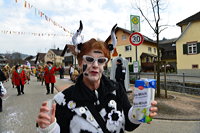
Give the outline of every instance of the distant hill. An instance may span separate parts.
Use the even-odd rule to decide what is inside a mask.
[[[19,53],[20,52],[15,52],[13,53],[0,53],[0,55],[7,57],[5,58],[14,59],[22,59],[22,60],[29,56],[31,56],[31,55]]]

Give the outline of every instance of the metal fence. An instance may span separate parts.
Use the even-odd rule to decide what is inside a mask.
[[[172,73],[167,73],[165,77],[164,75],[165,75],[162,71],[160,74],[161,85],[161,89],[163,89],[180,92],[182,93],[186,93],[194,95],[199,95],[200,97],[200,76],[189,75],[184,73],[180,74]],[[157,79],[157,77],[156,73],[151,73],[143,72],[136,74],[132,72],[129,73],[130,78],[129,76],[130,81],[131,84],[135,82],[131,82],[137,79],[144,78],[153,79]],[[108,77],[110,77],[110,70],[103,71],[105,72],[103,73]]]

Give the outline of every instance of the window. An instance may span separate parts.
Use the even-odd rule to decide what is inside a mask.
[[[193,44],[188,44],[188,54],[196,54],[197,52],[197,44],[195,43]]]
[[[192,67],[192,69],[198,69],[198,64],[193,64]]]
[[[127,57],[124,59],[127,59],[131,64],[132,60],[132,57]]]
[[[149,63],[150,62],[149,57],[146,57],[146,63]]]
[[[154,53],[156,53],[156,48],[154,48]]]
[[[126,46],[125,47],[125,51],[131,51],[132,50],[132,46],[130,45]]]
[[[150,47],[148,47],[148,52],[152,52],[152,48]]]
[[[126,40],[126,35],[122,35],[122,40]]]
[[[200,52],[200,43],[198,42],[189,42],[191,43],[183,44],[183,54],[199,54]]]

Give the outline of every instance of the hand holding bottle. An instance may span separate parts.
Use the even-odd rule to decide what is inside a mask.
[[[43,102],[41,107],[40,110],[39,114],[36,121],[38,124],[40,128],[45,128],[47,127],[55,121],[55,112],[56,104],[52,103],[55,101],[52,99],[49,100],[44,102]]]

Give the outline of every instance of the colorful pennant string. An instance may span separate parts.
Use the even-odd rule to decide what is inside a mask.
[[[55,21],[53,20],[49,17],[43,12],[35,7],[25,0],[21,0],[24,1],[24,7],[27,8],[34,8],[35,14],[35,15],[39,14],[38,15],[43,18],[43,16],[45,20],[52,23],[53,25],[58,27],[62,29],[64,31],[70,34],[74,34],[72,33],[68,30],[59,24]],[[20,2],[18,1],[20,0],[15,0],[16,3]]]
[[[55,37],[55,36],[60,37],[72,37],[72,34],[65,35],[61,34],[46,33],[42,33],[28,32],[16,31],[2,30],[1,31],[2,34],[13,35],[29,35],[38,36],[42,36]]]

